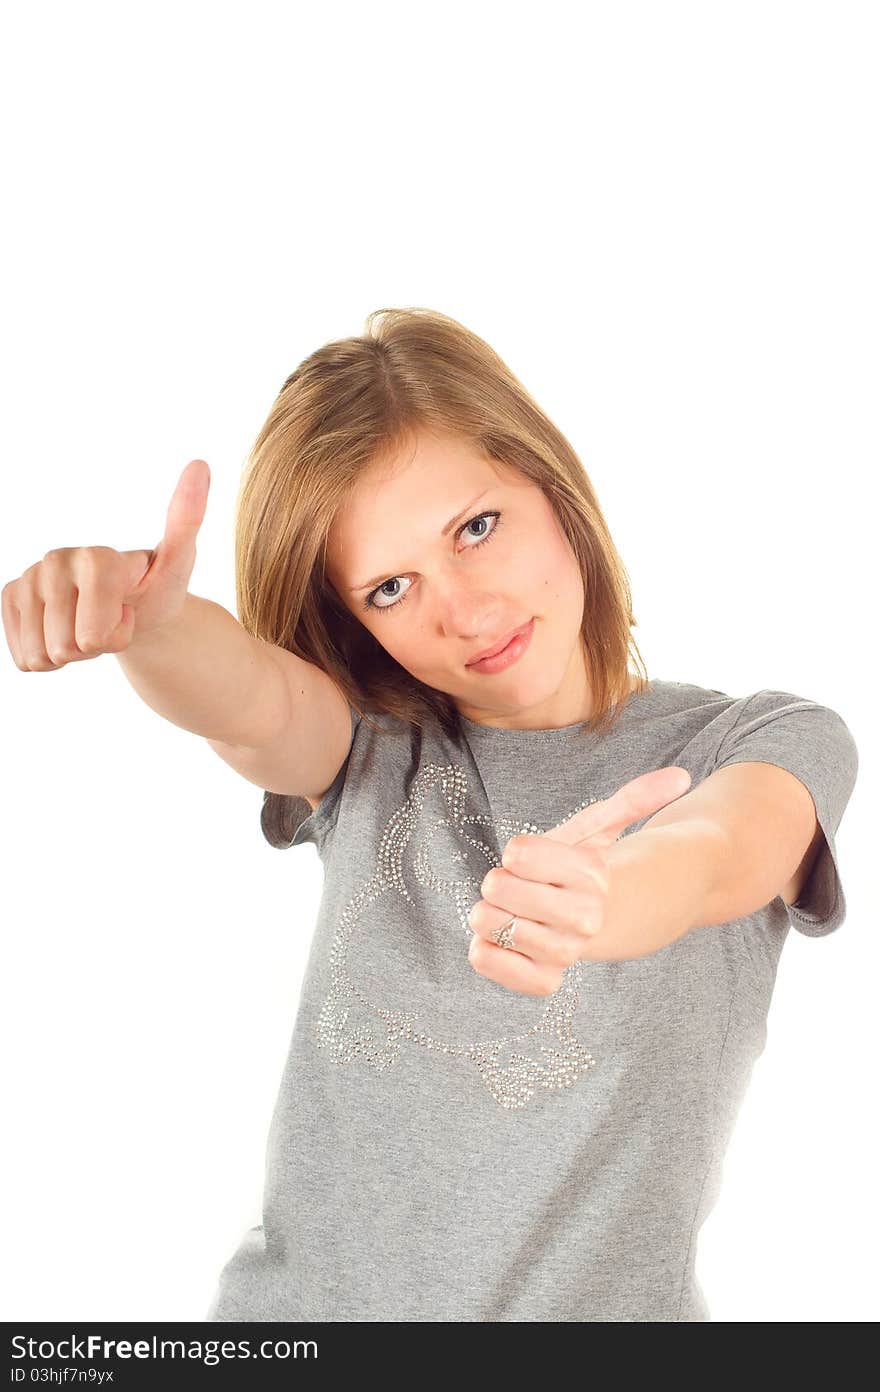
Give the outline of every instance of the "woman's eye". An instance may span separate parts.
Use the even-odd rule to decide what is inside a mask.
[[[403,596],[387,594],[387,588],[399,583],[400,577],[393,577],[368,594],[363,604],[365,608],[383,612],[400,608],[405,601],[408,590],[403,592]],[[457,535],[461,535],[476,523],[480,523],[489,518],[496,519],[489,533],[475,537],[474,533],[470,533],[473,544],[465,547],[466,550],[474,550],[492,538],[497,532],[500,525],[501,511],[492,511],[477,515],[461,526]],[[376,596],[391,600],[389,604],[379,604],[375,602]]]

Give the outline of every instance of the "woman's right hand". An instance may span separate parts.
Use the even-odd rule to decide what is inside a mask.
[[[52,550],[2,589],[2,618],[8,645],[18,668],[23,671],[54,671],[72,662],[126,650],[134,640],[174,621],[183,608],[196,555],[196,537],[205,514],[211,473],[205,460],[191,460],[183,470],[169,504],[164,535],[155,550],[117,551],[109,547],[75,547]]]

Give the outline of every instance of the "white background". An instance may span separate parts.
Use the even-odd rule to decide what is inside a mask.
[[[572,442],[591,476],[629,573],[647,674],[742,694],[784,689],[833,706],[859,745],[860,775],[838,837],[849,917],[830,938],[788,937],[761,1056],[725,1164],[722,1196],[703,1229],[697,1268],[715,1321],[863,1321],[877,1319],[876,993],[880,955],[871,875],[876,853],[876,479],[878,460],[877,10],[871,3],[330,5],[180,3],[171,5],[32,4],[7,15],[0,70],[3,125],[2,583],[57,546],[154,547],[180,470],[195,456],[209,460],[213,481],[190,589],[234,609],[233,506],[245,455],[286,375],[321,342],[359,332],[370,309],[421,304],[449,313],[492,343]],[[139,700],[112,655],[49,673],[21,673],[7,650],[0,671],[4,742],[2,918],[3,1319],[202,1320],[222,1265],[260,1212],[264,1149],[322,883],[316,849],[273,851],[259,834],[260,790]]]

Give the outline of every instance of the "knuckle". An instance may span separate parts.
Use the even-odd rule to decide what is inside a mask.
[[[578,954],[574,945],[566,939],[560,939],[554,943],[550,959],[554,967],[566,968],[577,960]]]
[[[598,930],[598,925],[594,914],[590,913],[586,913],[582,915],[574,926],[579,937],[583,939],[592,939]]]
[[[486,958],[481,938],[475,937],[472,941],[469,947],[468,955],[471,967],[479,974],[485,974],[485,968]]]
[[[92,547],[81,548],[77,556],[78,567],[82,573],[91,576],[96,576],[104,571],[110,558],[113,554],[111,548],[96,546]]]
[[[605,862],[605,853],[604,849],[599,847],[594,844],[584,843],[578,849],[582,862],[586,867],[591,868]]]
[[[506,866],[519,863],[521,860],[525,842],[525,838],[517,835],[513,837],[507,842],[502,855],[502,864]]]
[[[53,645],[47,645],[46,654],[50,663],[55,667],[65,665],[72,660],[73,655],[69,650],[67,645],[63,644]]]
[[[607,866],[593,868],[590,873],[586,884],[584,888],[584,892],[589,903],[594,903],[607,897],[610,887],[610,872]]]
[[[78,655],[85,654],[95,654],[103,651],[107,638],[93,629],[84,633],[77,633],[76,640]]]
[[[481,890],[483,894],[490,894],[498,889],[500,877],[497,868],[492,868],[484,877],[481,886]]]
[[[607,858],[604,852],[593,847],[582,859],[582,866],[586,876],[592,881],[607,886],[609,879],[610,872]]]

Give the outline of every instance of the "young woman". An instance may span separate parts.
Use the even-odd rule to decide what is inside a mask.
[[[856,744],[837,712],[784,690],[741,696],[630,671],[632,614],[627,576],[577,454],[492,349],[452,319],[419,309],[371,314],[364,335],[321,347],[287,379],[253,448],[238,500],[236,554],[239,619],[186,591],[210,481],[204,460],[187,465],[170,506],[165,537],[153,552],[82,548],[51,554],[3,591],[3,618],[16,662],[33,671],[113,650],[138,694],[169,719],[206,737],[223,759],[263,790],[262,831],[275,847],[314,843],[324,863],[324,891],[268,1142],[262,1223],[246,1232],[220,1274],[208,1321],[706,1321],[711,1316],[694,1274],[696,1237],[717,1196],[724,1150],[764,1035],[776,968],[789,926],[813,937],[833,931],[846,916],[834,839],[857,774]]]

